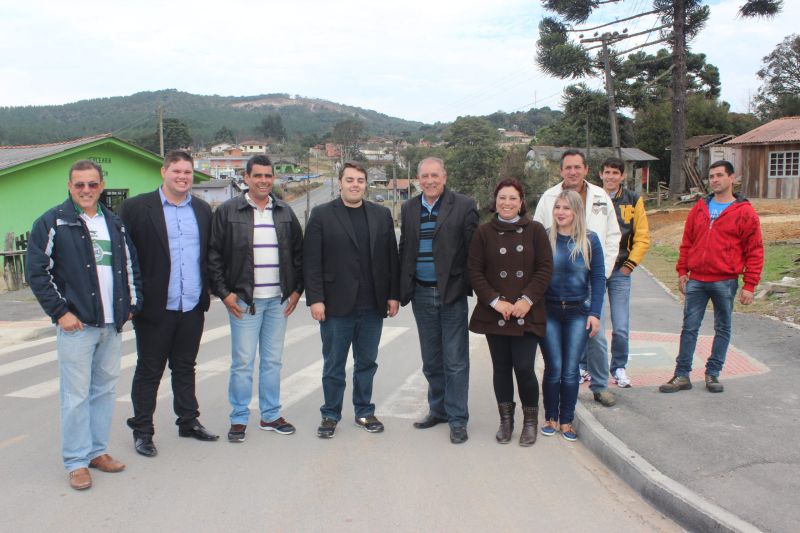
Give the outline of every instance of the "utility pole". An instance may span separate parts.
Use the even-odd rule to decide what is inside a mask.
[[[397,147],[398,141],[396,138],[393,142],[393,155],[392,166],[393,188],[393,199],[392,214],[393,220],[397,219],[396,213],[397,209],[397,198],[398,192],[396,171],[397,165]]]
[[[607,32],[602,35],[602,47],[601,52],[603,59],[605,75],[605,83],[608,100],[609,113],[609,117],[611,128],[612,145],[617,157],[621,159],[621,149],[617,116],[615,101],[615,93],[612,78],[608,45],[611,34]]]
[[[163,158],[165,154],[164,147],[164,143],[163,120],[163,112],[164,110],[161,104],[158,109],[158,116],[159,120],[158,125],[159,138],[160,154]]]
[[[598,37],[587,39],[581,39],[580,43],[589,43],[600,42],[600,53],[603,64],[605,81],[605,88],[607,96],[609,117],[611,129],[612,146],[617,157],[621,157],[621,148],[615,100],[615,95],[611,70],[610,59],[609,44],[629,37],[627,36],[622,36],[618,33],[615,35],[609,32],[605,32]],[[587,148],[588,146],[588,114],[587,116]]]

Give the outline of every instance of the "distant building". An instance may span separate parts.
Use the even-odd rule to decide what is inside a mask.
[[[332,158],[336,158],[341,157],[341,153],[339,147],[332,143],[325,143],[325,153],[326,157]]]
[[[211,179],[198,184],[193,187],[192,192],[193,196],[199,197],[207,202],[211,205],[212,209],[216,209],[221,203],[239,194],[240,190],[235,179]]]
[[[602,159],[616,155],[616,149],[609,147],[592,147],[587,151],[585,147],[532,146],[526,157],[528,161],[527,166],[535,168],[545,168],[553,175],[551,180],[554,184],[560,180],[560,160],[563,153],[571,149],[578,149],[588,158],[593,160]],[[643,189],[648,190],[649,180],[649,161],[658,161],[658,158],[636,148],[621,148],[622,158],[626,165],[626,175],[628,179],[626,186],[639,192]],[[588,179],[599,184],[598,173],[600,169],[590,167]]]
[[[0,238],[10,232],[19,235],[29,231],[34,220],[52,206],[62,203],[68,196],[67,184],[69,169],[76,160],[90,159],[100,164],[103,168],[105,187],[101,202],[114,211],[125,198],[144,192],[155,190],[163,182],[159,171],[164,161],[160,156],[107,134],[50,144],[22,146],[0,146],[0,197],[2,201],[0,212]],[[194,175],[195,183],[209,179],[209,175],[196,171]]]
[[[796,199],[800,198],[800,116],[779,118],[726,142],[725,146],[734,147],[737,151],[734,163],[736,167],[737,175],[742,181],[742,190],[748,198],[769,198]]]
[[[267,149],[267,142],[264,140],[248,140],[240,143],[241,148],[243,153],[253,155],[258,154],[262,154],[266,153]]]
[[[239,176],[243,176],[247,162],[251,156],[239,153],[238,155],[213,156],[195,159],[195,168],[217,179],[233,178]]]
[[[510,131],[500,128],[499,127],[500,138],[499,146],[503,148],[509,148],[514,146],[530,144],[533,140],[533,136],[517,131]]]
[[[234,147],[234,145],[227,143],[219,143],[209,147],[208,151],[212,154],[221,154],[230,149]]]

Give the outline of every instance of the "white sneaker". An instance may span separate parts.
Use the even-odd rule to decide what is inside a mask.
[[[627,388],[631,387],[631,382],[624,368],[619,368],[614,371],[613,377],[613,381],[621,388]]]
[[[583,384],[585,382],[591,381],[591,376],[587,370],[585,369],[580,369],[579,384]]]

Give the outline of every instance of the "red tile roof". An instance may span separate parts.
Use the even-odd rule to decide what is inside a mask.
[[[725,144],[732,145],[763,144],[772,144],[800,142],[800,116],[785,117],[774,120],[729,141]]]

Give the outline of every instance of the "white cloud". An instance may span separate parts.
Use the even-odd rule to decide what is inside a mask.
[[[321,98],[372,109],[395,116],[428,122],[453,120],[456,116],[522,109],[534,104],[560,107],[560,92],[567,82],[540,74],[534,61],[537,26],[541,16],[540,2],[516,0],[441,2],[410,0],[402,3],[353,0],[330,2],[315,0],[252,3],[244,0],[177,2],[166,3],[144,0],[134,4],[92,0],[57,3],[43,0],[30,0],[3,7],[0,22],[0,49],[15,51],[5,56],[0,71],[0,105],[58,104],[82,99],[130,94],[143,90],[171,88],[202,94],[242,95],[281,92]],[[762,57],[782,39],[781,24],[772,21],[763,27],[736,20],[727,13],[742,0],[732,0],[712,7],[712,22],[694,45],[723,71],[723,96],[734,104],[744,87],[758,87],[753,77]],[[784,20],[798,20],[796,2],[786,2]],[[617,8],[613,16],[625,16],[643,1]],[[649,27],[647,21],[632,23],[630,32]]]

